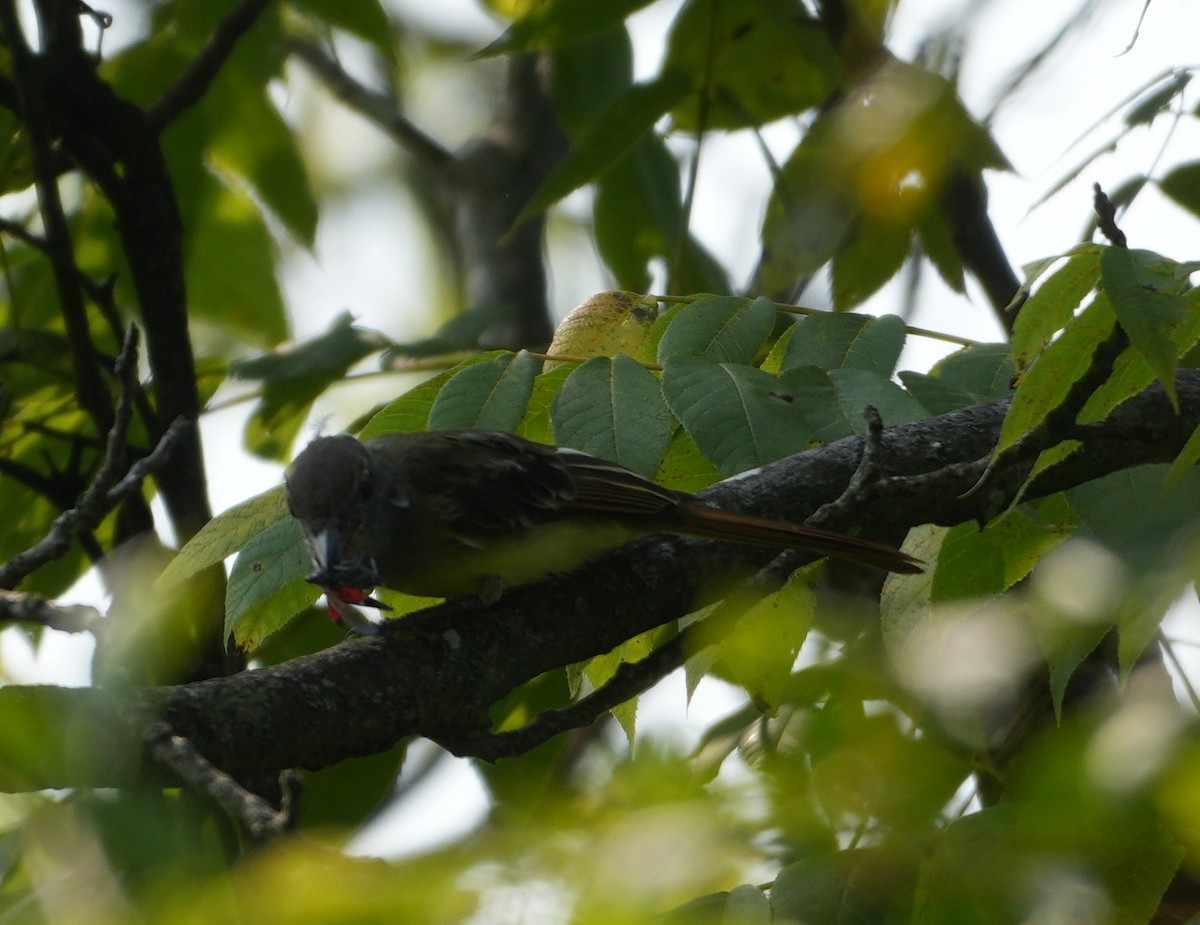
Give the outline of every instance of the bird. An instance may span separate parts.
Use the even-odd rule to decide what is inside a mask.
[[[695,496],[658,485],[618,464],[571,448],[539,443],[499,430],[449,430],[390,434],[364,440],[345,434],[315,438],[295,459],[286,477],[287,502],[307,543],[316,568],[307,579],[325,590],[334,619],[371,633],[355,621],[352,604],[387,608],[369,593],[380,586],[419,596],[444,598],[473,595],[491,603],[506,589],[573,571],[587,561],[638,536],[665,532],[779,548],[793,548],[906,574],[922,572],[920,560],[891,547],[814,528],[716,508]]]

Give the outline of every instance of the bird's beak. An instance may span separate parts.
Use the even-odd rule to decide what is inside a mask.
[[[317,569],[305,577],[307,581],[323,588],[372,588],[379,584],[379,573],[373,562],[343,561],[345,540],[339,531],[329,528],[315,533],[304,533]],[[381,603],[371,600],[368,606],[385,607]]]

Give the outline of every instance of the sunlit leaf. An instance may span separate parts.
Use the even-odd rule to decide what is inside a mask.
[[[633,292],[619,291],[608,291],[594,295],[572,310],[558,326],[548,351],[551,356],[565,356],[573,358],[600,357],[613,357],[621,353],[639,360],[645,356],[658,315],[657,303]],[[554,364],[549,362],[546,369],[554,369]]]
[[[226,510],[209,521],[177,554],[158,579],[158,583],[165,587],[171,586],[208,567],[217,564],[244,547],[249,540],[288,517],[285,489],[279,486],[268,490]]]

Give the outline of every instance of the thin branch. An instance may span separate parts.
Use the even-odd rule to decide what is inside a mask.
[[[330,92],[352,109],[382,130],[413,156],[419,164],[435,172],[445,171],[454,163],[454,155],[433,138],[420,130],[398,110],[394,100],[385,94],[365,87],[342,68],[340,64],[315,43],[295,37],[287,39],[287,49],[308,66]]]
[[[546,711],[521,728],[497,733],[481,731],[458,745],[469,743],[474,756],[490,761],[522,754],[563,732],[592,725],[598,717],[647,690],[664,677],[683,665],[687,657],[695,651],[693,644],[698,636],[698,629],[702,624],[693,624],[638,662],[623,662],[606,684],[567,707]]]
[[[235,779],[212,764],[186,738],[174,734],[167,723],[159,721],[146,722],[137,731],[154,761],[174,772],[186,785],[208,797],[244,827],[249,836],[257,843],[269,842],[291,831],[295,825],[294,801],[295,787],[287,780],[281,780],[281,808],[277,810],[261,797],[245,789]]]
[[[102,614],[95,608],[83,605],[58,605],[37,594],[0,590],[0,623],[19,623],[32,624],[69,633],[97,633],[103,622]]]
[[[160,132],[187,109],[199,102],[210,86],[221,68],[234,50],[238,41],[256,22],[271,0],[244,0],[219,22],[202,49],[186,70],[146,112],[147,120],[152,131]]]

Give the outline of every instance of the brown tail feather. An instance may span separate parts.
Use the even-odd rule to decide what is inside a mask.
[[[729,540],[763,546],[793,548],[854,561],[896,573],[915,574],[923,572],[921,561],[899,550],[869,541],[808,527],[721,510],[697,504],[683,504],[673,512],[671,527],[673,531],[707,538]]]

